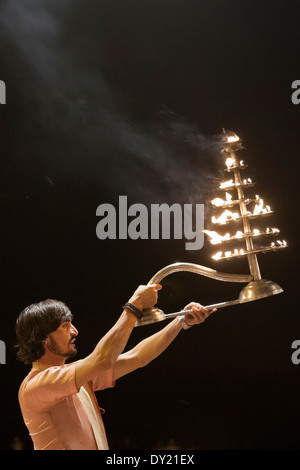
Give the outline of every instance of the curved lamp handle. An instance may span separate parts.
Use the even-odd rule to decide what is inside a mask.
[[[148,283],[149,285],[156,284],[169,275],[176,272],[184,272],[182,271],[190,272],[202,275],[206,277],[221,281],[230,282],[239,282],[244,283],[249,282],[253,279],[253,275],[235,274],[225,273],[219,272],[207,267],[192,263],[188,263],[178,262],[164,267],[153,276]],[[156,307],[145,309],[144,308],[142,317],[137,321],[135,326],[140,326],[157,322],[172,318],[184,314],[186,315],[190,312],[187,310],[166,314],[160,309]],[[206,306],[205,308],[210,309],[217,308],[217,309],[241,303],[238,299],[215,304]]]
[[[235,274],[219,272],[213,269],[193,263],[177,262],[178,263],[171,264],[163,268],[156,273],[150,280],[147,284],[154,284],[158,283],[167,276],[173,273],[185,271],[194,273],[202,275],[206,277],[221,281],[230,282],[239,282],[243,283],[250,282],[254,277],[250,274]]]

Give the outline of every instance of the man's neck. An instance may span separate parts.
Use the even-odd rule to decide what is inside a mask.
[[[61,366],[65,364],[66,358],[64,357],[51,352],[52,351],[47,351],[41,358],[33,363],[39,366]]]

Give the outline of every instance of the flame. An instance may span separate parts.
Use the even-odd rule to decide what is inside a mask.
[[[244,185],[248,184],[252,184],[252,179],[250,178],[245,179],[243,180],[243,184],[246,184]]]
[[[256,202],[256,204],[253,211],[253,215],[257,215],[264,214],[271,212],[271,210],[270,206],[266,205],[268,206],[264,207],[264,201],[260,197],[258,205]]]
[[[221,251],[212,256],[212,258],[216,260],[220,259],[223,255],[223,254]]]
[[[225,160],[227,161],[225,162],[228,169],[234,166],[236,162],[234,158],[229,157]]]
[[[238,136],[234,135],[236,136],[233,136],[227,137],[227,141],[228,143],[233,142],[239,141],[240,140]]]
[[[277,245],[282,246],[287,246],[287,242],[284,240],[278,240],[276,241]]]
[[[214,216],[212,218],[212,223],[216,224],[220,224],[223,225],[232,220],[235,220],[240,217],[239,213],[234,213],[230,211],[226,210],[217,218]]]
[[[224,253],[221,251],[217,252],[216,254],[212,256],[213,259],[218,260],[222,259],[223,258],[227,258],[246,255],[247,254],[252,252],[247,252],[246,253],[244,249],[234,249],[234,251],[225,251]],[[277,240],[276,242],[272,242],[269,247],[265,247],[258,251],[266,251],[272,249],[281,249],[286,247],[288,243],[284,240]]]
[[[225,162],[228,170],[229,169],[230,169],[236,166],[237,164],[236,160],[234,159],[236,158],[228,157]],[[242,160],[240,160],[238,165],[241,167],[245,166],[244,161]]]
[[[225,203],[225,201],[223,199],[219,198],[215,198],[211,201],[212,205],[213,205],[217,207],[220,207],[224,205]]]
[[[285,247],[287,246],[287,242],[284,240],[277,240],[276,242],[272,242],[270,246],[272,248]]]
[[[221,207],[231,202],[232,200],[232,196],[228,193],[226,191],[225,196],[226,194],[226,200],[224,200],[220,198],[214,198],[211,202],[214,206],[219,207]]]
[[[230,239],[230,235],[228,232],[227,234],[223,236],[214,231],[206,230],[202,231],[207,234],[210,238],[210,243],[213,244],[213,245],[222,243],[222,242]]]
[[[232,252],[233,251],[225,251],[224,253],[221,251],[212,256],[213,259],[218,260],[222,258],[229,258],[233,256],[242,256],[245,254],[245,250],[243,249],[236,249]]]
[[[225,241],[235,240],[239,240],[245,237],[245,233],[241,231],[237,231],[235,234],[231,236],[230,233],[226,233],[225,235],[221,235],[215,231],[205,230],[203,230],[203,233],[207,234],[210,238],[209,242],[213,245],[221,244]],[[271,228],[267,227],[265,231],[266,232],[262,232],[258,229],[256,228],[248,235],[256,237],[262,235],[267,235],[279,233],[279,229],[273,227]],[[283,241],[281,242],[283,245],[287,242]]]
[[[261,213],[263,209],[264,202],[263,199],[260,199],[258,204],[256,204],[254,209],[253,211],[253,215],[257,215]]]
[[[244,234],[242,233],[244,232],[238,231],[237,231],[235,236],[233,237],[238,239],[241,238],[242,238]]]
[[[252,180],[251,178],[247,178],[242,181],[242,183],[238,182],[234,182],[233,179],[228,180],[221,183],[220,184],[219,188],[221,189],[225,189],[230,187],[233,186],[237,186],[235,187],[242,185],[240,184],[246,185],[248,185],[252,184]]]
[[[220,184],[220,189],[224,189],[228,187],[233,186],[234,182],[233,183],[233,179],[229,179],[231,180],[228,180]]]

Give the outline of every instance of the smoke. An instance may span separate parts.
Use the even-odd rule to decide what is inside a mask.
[[[45,181],[55,184],[57,175],[85,179],[109,192],[116,194],[126,194],[142,201],[169,200],[188,202],[203,202],[203,196],[213,181],[211,166],[219,150],[219,138],[206,137],[200,133],[196,126],[168,111],[161,112],[156,121],[141,124],[128,117],[119,107],[113,91],[101,73],[101,48],[94,31],[82,31],[78,20],[79,29],[70,33],[68,23],[80,13],[80,2],[68,0],[8,0],[2,3],[0,24],[8,49],[5,61],[10,69],[15,95],[15,105],[19,119],[14,123],[15,131],[14,151],[26,167],[33,165],[46,176]],[[85,54],[93,54],[98,65],[94,69],[88,68],[82,58]],[[101,15],[101,1],[97,12]],[[8,59],[11,54],[14,58],[13,63]]]

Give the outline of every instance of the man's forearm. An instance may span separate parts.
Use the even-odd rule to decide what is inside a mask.
[[[138,358],[139,367],[142,367],[146,365],[161,354],[173,341],[177,336],[182,329],[182,325],[179,321],[179,318],[177,317],[163,329],[151,336],[147,338],[142,341],[130,351],[130,354]]]
[[[145,339],[132,349],[125,353],[119,356],[114,366],[114,378],[115,380],[137,369],[146,365],[161,354],[169,346],[179,333],[184,326],[179,317],[177,317],[164,328],[155,334]],[[189,313],[186,317],[188,320],[187,324],[191,326],[202,323],[214,310],[209,311],[199,304],[194,302],[192,302],[183,309],[189,311]]]
[[[136,317],[131,313],[126,310],[124,310],[118,320],[112,328],[105,335],[98,343],[93,353],[97,355],[102,358],[107,357],[112,365],[124,349],[127,343],[136,321]]]

